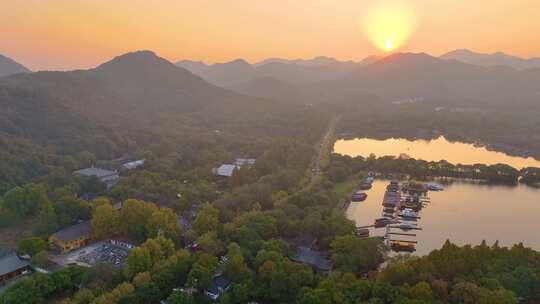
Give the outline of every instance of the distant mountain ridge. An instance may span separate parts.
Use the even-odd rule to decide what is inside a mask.
[[[436,57],[423,53],[395,53],[383,58],[375,56],[369,57],[360,62],[342,62],[326,57],[318,57],[311,60],[299,60],[269,59],[253,65],[241,60],[210,66],[195,62],[180,64],[210,82],[246,95],[284,101],[299,101],[303,104],[320,103],[354,103],[368,99],[400,103],[409,100],[443,106],[529,106],[540,107],[540,88],[540,69],[531,69],[521,70],[507,65],[485,66],[464,62],[446,57]],[[196,68],[205,70],[198,73]]]
[[[466,63],[487,67],[502,66],[506,66],[521,70],[523,69],[536,68],[540,67],[540,58],[536,57],[525,59],[515,56],[508,55],[502,52],[498,52],[490,54],[486,54],[474,52],[467,49],[459,49],[443,54],[440,58],[448,60],[457,60]]]
[[[245,112],[264,110],[274,105],[262,100],[238,94],[213,85],[192,73],[173,64],[149,51],[139,51],[121,55],[93,69],[64,72],[42,72],[18,74],[0,78],[0,134],[29,138],[37,142],[62,146],[80,146],[91,152],[98,148],[89,144],[100,140],[94,138],[103,134],[102,129],[111,129],[106,135],[113,136],[126,130],[140,129],[142,134],[146,128],[161,128],[182,116],[194,115],[204,117],[198,123],[200,128],[210,128],[211,124],[222,118],[242,114],[241,109]],[[103,138],[104,143],[114,142],[118,146],[125,144],[113,138]]]
[[[220,63],[209,65],[199,61],[182,60],[177,62],[176,65],[184,68],[198,75],[209,82],[222,87],[229,88],[234,88],[251,81],[255,81],[261,85],[259,78],[266,79],[274,79],[294,85],[304,85],[321,81],[335,79],[340,77],[360,66],[376,61],[380,57],[372,56],[360,62],[350,61],[342,61],[329,57],[320,56],[312,59],[298,59],[292,60],[277,58],[270,58],[250,65],[246,60],[239,59],[224,63]]]
[[[8,57],[4,56],[0,54],[0,77],[8,76],[13,74],[30,72],[30,70],[12,59]]]
[[[352,101],[368,93],[379,97],[384,101],[389,102],[413,99],[440,105],[491,106],[529,106],[540,107],[540,90],[538,85],[540,81],[540,69],[518,70],[508,67],[484,67],[452,60],[446,60],[423,53],[397,53],[386,57],[374,63],[359,68],[340,79],[321,84],[314,88],[319,94],[334,95]]]

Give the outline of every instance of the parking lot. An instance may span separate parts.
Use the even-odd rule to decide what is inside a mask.
[[[109,243],[104,243],[99,246],[93,250],[85,253],[80,254],[76,261],[78,261],[92,266],[98,263],[106,262],[111,264],[115,266],[122,266],[125,264],[128,254],[128,249],[113,245]]]
[[[55,256],[51,259],[62,266],[66,266],[70,264],[77,264],[82,266],[91,267],[98,263],[108,263],[112,265],[120,267],[124,265],[126,262],[130,249],[125,246],[111,244],[109,241],[103,241],[94,243],[64,255]]]

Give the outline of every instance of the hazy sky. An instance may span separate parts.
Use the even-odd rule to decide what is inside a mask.
[[[502,51],[523,57],[540,56],[540,0],[410,0],[406,18],[401,15],[404,0],[190,0],[26,0],[21,1],[4,1],[0,14],[0,53],[9,56],[32,69],[67,69],[92,67],[121,53],[141,49],[151,49],[169,60],[188,59],[218,62],[239,58],[255,61],[268,57],[306,58],[321,55],[357,60],[372,54],[382,54],[367,37],[382,35],[376,29],[373,35],[366,35],[366,21],[376,14],[383,14],[382,20],[368,21],[386,29],[389,25],[400,32],[403,43],[398,51],[426,52],[436,55],[458,48],[467,48],[482,52]],[[376,10],[372,5],[382,2],[389,2]],[[396,47],[396,43],[385,41],[386,45]]]

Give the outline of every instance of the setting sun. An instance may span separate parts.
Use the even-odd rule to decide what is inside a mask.
[[[389,51],[391,51],[393,48],[393,42],[391,40],[387,40],[385,43],[385,49]]]
[[[416,29],[416,16],[413,8],[407,1],[386,1],[379,2],[367,10],[367,14],[364,19],[364,30],[368,38],[374,46],[383,51],[392,51],[403,45]]]

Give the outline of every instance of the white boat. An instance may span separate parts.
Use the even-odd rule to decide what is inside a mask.
[[[404,222],[399,225],[399,228],[404,230],[415,229],[417,228],[417,225],[416,224]]]
[[[444,187],[442,185],[435,183],[427,183],[425,184],[428,190],[433,191],[440,191],[444,190]]]
[[[405,217],[415,218],[418,217],[418,213],[413,211],[410,209],[405,209],[399,213],[400,216]]]

